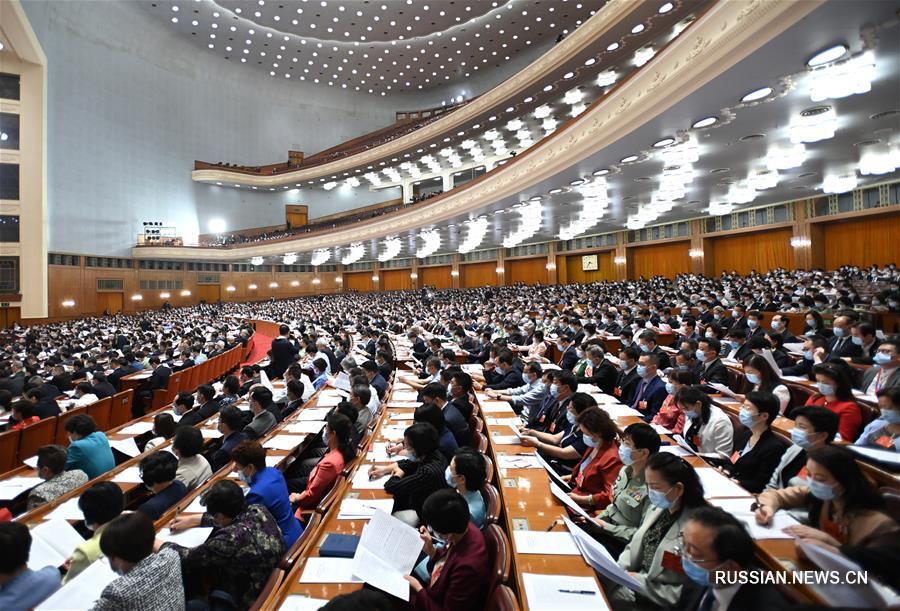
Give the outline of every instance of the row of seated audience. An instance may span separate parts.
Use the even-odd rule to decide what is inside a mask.
[[[601,293],[600,298],[583,287],[505,288],[474,291],[356,295],[222,306],[231,315],[286,320],[273,345],[267,373],[286,379],[287,395],[276,398],[259,382],[259,368],[247,368],[225,380],[220,394],[205,388],[175,399],[182,420],[206,406],[224,436],[220,448],[206,448],[198,429],[156,415],[153,438],[173,438],[173,453],[155,449],[141,460],[141,475],[152,496],[133,514],[91,518],[104,530],[95,544],[123,576],[104,591],[97,608],[129,608],[122,597],[130,591],[150,608],[179,608],[186,600],[208,604],[214,592],[251,603],[277,560],[302,531],[303,512],[315,506],[353,455],[353,450],[378,409],[393,365],[392,337],[407,339],[418,362],[420,405],[401,443],[387,449],[404,457],[393,465],[371,467],[370,477],[388,476],[384,489],[394,498],[393,515],[421,529],[427,552],[410,580],[413,608],[482,608],[486,594],[486,550],[477,528],[483,517],[483,457],[471,448],[472,390],[480,389],[509,402],[522,419],[522,444],[536,449],[571,487],[570,497],[593,516],[582,524],[644,585],[640,594],[606,583],[613,606],[704,608],[713,596],[720,608],[730,608],[738,599],[784,606],[774,591],[744,587],[726,592],[711,583],[713,569],[726,565],[751,569],[753,544],[742,524],[708,505],[694,467],[664,450],[651,422],[681,433],[688,444],[748,491],[758,494],[757,520],[766,524],[778,509],[798,511],[804,521],[789,533],[798,539],[838,550],[896,587],[897,523],[844,444],[858,442],[895,450],[900,409],[900,340],[892,336],[881,339],[856,387],[877,396],[880,410],[861,435],[862,412],[850,393],[853,355],[843,355],[844,341],[862,334],[856,312],[840,308],[831,328],[813,328],[803,343],[833,338],[802,355],[818,391],[803,405],[793,405],[779,377],[777,324],[742,355],[739,329],[742,311],[733,303],[731,321],[704,318],[682,309],[680,321],[659,306],[612,306]],[[308,386],[332,383],[336,373],[347,373],[351,396],[331,410],[323,436],[283,472],[265,464],[265,450],[255,441],[302,404]],[[213,473],[209,460],[224,468],[232,460],[250,495],[228,480],[214,483],[206,495],[206,514],[179,518],[171,526],[215,525],[214,537],[191,551],[156,542],[148,512],[154,503],[171,507],[167,495],[175,483],[199,485]],[[4,546],[9,540],[11,588],[1,587],[0,594],[31,592],[46,594],[48,571],[24,571],[28,540],[13,524],[0,524]],[[102,433],[78,426],[70,432],[71,448],[43,448],[38,463],[45,489],[35,504],[52,495],[50,483],[66,471],[72,446]],[[730,392],[742,407],[736,423],[715,403],[729,381],[717,332],[725,336],[747,386]],[[639,411],[646,423],[632,424],[621,432],[592,396],[578,391],[579,384],[589,384]],[[485,365],[482,374],[470,375],[456,365],[457,350],[445,347],[449,335],[469,360]],[[779,440],[770,427],[779,415],[793,420],[790,446]],[[674,358],[658,344],[664,323],[677,331]],[[534,292],[569,298],[562,311],[531,299]],[[646,284],[645,298],[664,294],[678,283],[657,279]],[[221,532],[233,550],[257,549],[254,558],[216,552]],[[799,284],[818,295],[824,280],[800,275]],[[606,354],[606,337],[622,340],[617,359]],[[701,297],[707,279],[680,279]],[[90,465],[104,444],[83,451],[82,465]],[[544,338],[556,341],[555,367],[551,368]],[[156,592],[144,583],[150,570],[159,574]],[[359,368],[351,353],[354,347],[369,355]],[[248,396],[249,415],[234,406],[242,395]],[[898,282],[894,269],[887,273],[887,285]],[[612,293],[628,289],[609,282]],[[439,566],[441,580],[428,579]],[[680,569],[667,560],[680,557]]]

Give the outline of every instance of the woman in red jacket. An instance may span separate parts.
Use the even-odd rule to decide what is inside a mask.
[[[563,478],[571,485],[572,491],[568,494],[573,500],[590,511],[601,510],[611,502],[613,493],[613,485],[623,465],[619,456],[616,425],[605,411],[598,407],[591,407],[581,412],[577,417],[577,422],[582,432],[584,442],[588,447],[580,461],[574,468],[572,474]]]
[[[336,411],[327,417],[326,424],[323,434],[328,450],[311,472],[307,480],[306,488],[302,493],[289,495],[291,502],[299,504],[295,516],[300,518],[303,511],[313,511],[331,489],[345,467],[355,456],[355,450],[350,440],[354,430],[354,426],[346,416]]]
[[[823,363],[813,366],[813,372],[816,379],[819,392],[808,399],[806,405],[823,406],[839,416],[838,430],[841,440],[850,443],[854,442],[860,433],[862,422],[862,413],[858,404],[853,400],[850,379],[842,366],[831,363]]]

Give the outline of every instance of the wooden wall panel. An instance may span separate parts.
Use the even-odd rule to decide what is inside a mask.
[[[375,290],[374,283],[372,279],[373,271],[366,271],[364,272],[352,272],[344,273],[343,278],[344,278],[343,283],[345,291],[350,291],[355,290],[361,292],[367,292]]]
[[[731,236],[717,237],[709,240],[705,256],[712,258],[712,268],[716,276],[724,271],[736,271],[741,274],[746,274],[754,270],[761,273],[780,267],[788,269],[793,267],[794,259],[790,239],[793,233],[791,227],[767,231],[757,231]]]
[[[506,277],[509,284],[522,283],[530,285],[537,284],[546,284],[548,275],[546,267],[547,261],[547,257],[536,257],[538,258],[516,259],[511,259],[506,261]]]
[[[632,258],[632,271],[631,278],[661,276],[672,278],[677,274],[690,273],[691,269],[691,264],[689,256],[690,240],[629,248],[628,256]]]
[[[221,285],[211,285],[205,284],[203,285],[197,285],[196,296],[197,301],[204,301],[209,304],[217,303],[220,299],[221,295]]]
[[[116,314],[124,310],[124,296],[122,292],[96,292],[96,306],[99,314],[100,313],[107,311],[111,314]]]
[[[412,280],[410,276],[411,269],[391,269],[389,270],[381,270],[380,275],[382,288],[386,291],[407,290],[412,289]]]
[[[615,280],[615,267],[613,261],[613,250],[594,253],[585,253],[574,255],[562,255],[557,258],[557,269],[559,282],[563,284],[572,283],[587,283],[610,280]],[[598,269],[594,271],[583,271],[582,266],[582,258],[583,254],[598,254]]]
[[[496,261],[488,261],[486,262],[472,263],[460,265],[460,287],[465,288],[488,286],[497,286],[499,283],[496,271],[497,265]]]
[[[900,264],[900,214],[889,214],[822,224],[824,242],[825,268],[829,270],[835,269],[843,265],[856,265],[860,266],[896,264]]]
[[[453,266],[418,267],[418,272],[419,287],[431,286],[441,290],[453,287],[451,272]]]

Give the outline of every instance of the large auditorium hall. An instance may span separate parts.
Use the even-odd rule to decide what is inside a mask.
[[[0,609],[7,611],[773,611],[801,609],[900,609],[900,81],[900,0],[0,0]]]

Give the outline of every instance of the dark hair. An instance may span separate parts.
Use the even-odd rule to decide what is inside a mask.
[[[279,335],[283,336],[287,336],[290,332],[290,329],[288,325],[283,324],[279,326]]]
[[[621,437],[630,439],[635,449],[645,449],[649,450],[649,455],[653,455],[657,453],[661,446],[661,439],[658,432],[649,424],[642,422],[637,422],[625,427]]]
[[[883,498],[873,486],[862,472],[856,460],[856,455],[849,449],[834,445],[825,445],[809,451],[808,458],[822,466],[839,482],[843,489],[842,499],[844,503],[844,514],[850,514],[857,510],[875,510],[883,508],[884,504]],[[811,523],[818,524],[823,503],[811,494],[807,497],[810,508],[809,518]]]
[[[172,481],[176,478],[178,466],[178,460],[170,451],[162,450],[153,453],[141,459],[139,465],[142,481],[148,488],[158,484]]]
[[[214,483],[206,494],[202,501],[206,508],[207,513],[212,515],[220,513],[230,518],[238,516],[246,507],[246,499],[243,490],[238,484],[231,480],[227,479],[222,479]]]
[[[246,365],[241,368],[240,374],[245,376],[249,378],[250,378],[254,377],[255,373],[255,372],[252,366],[251,366]]]
[[[354,425],[359,418],[359,411],[349,401],[343,400],[336,406],[334,411],[343,415],[349,419]]]
[[[29,529],[25,524],[18,522],[5,521],[0,523],[0,549],[4,550],[0,557],[0,574],[9,575],[25,565],[29,558],[32,539]]]
[[[372,373],[377,373],[378,369],[377,365],[374,361],[370,360],[366,360],[361,363],[360,367],[361,367],[366,371]]]
[[[94,484],[85,490],[78,499],[78,506],[82,513],[86,524],[103,525],[122,513],[124,506],[124,493],[118,485],[111,481],[102,481]],[[162,452],[171,455],[168,452]]]
[[[332,412],[327,416],[326,421],[328,429],[334,433],[336,437],[338,450],[341,454],[346,464],[355,458],[356,452],[351,442],[354,431],[354,424],[345,416],[339,412]]]
[[[769,414],[766,423],[767,427],[771,427],[772,423],[779,414],[780,410],[780,401],[778,397],[771,392],[759,391],[751,391],[745,394],[745,399],[754,405],[757,409],[758,413],[763,414]]]
[[[239,465],[244,466],[253,465],[258,472],[266,468],[265,458],[267,453],[265,448],[257,441],[242,441],[234,447],[231,453],[231,459]]]
[[[206,400],[211,401],[215,398],[216,394],[215,390],[212,385],[206,384],[201,384],[197,389],[198,394],[203,396]]]
[[[331,599],[326,605],[320,607],[320,611],[358,611],[363,608],[369,611],[393,611],[394,607],[392,600],[385,594],[380,591],[374,590],[361,589],[345,594],[343,594]]]
[[[638,339],[643,339],[647,342],[658,344],[658,338],[655,332],[651,330],[644,330],[638,337]]]
[[[204,443],[201,431],[197,428],[190,426],[179,426],[176,430],[172,445],[178,452],[181,457],[194,457],[202,451]]]
[[[423,460],[437,450],[439,443],[438,431],[429,423],[422,422],[420,423],[415,423],[405,430],[404,436],[415,453],[417,457]]]
[[[298,398],[302,398],[304,391],[304,384],[300,380],[296,379],[292,379],[286,383],[287,392],[292,394]]]
[[[575,392],[571,398],[570,403],[577,416],[589,408],[597,406],[596,400],[592,395],[581,392]]]
[[[368,385],[358,384],[354,384],[351,388],[351,393],[357,397],[363,406],[367,406],[371,399],[371,391]]]
[[[446,420],[440,407],[434,403],[423,403],[415,409],[414,416],[414,422],[425,422],[431,424],[438,431],[439,437],[446,426]]]
[[[883,388],[876,393],[876,397],[887,397],[893,405],[900,407],[900,386],[892,386],[894,387]],[[825,410],[830,412],[831,414],[830,410]]]
[[[743,523],[720,507],[704,506],[691,509],[687,515],[687,519],[698,523],[715,531],[712,546],[719,564],[732,560],[742,567],[747,567],[753,564],[755,549],[754,540],[750,535]]]
[[[157,414],[154,418],[153,429],[155,433],[165,439],[169,439],[174,435],[177,425],[171,413],[167,412]]]
[[[227,426],[232,432],[241,430],[243,424],[243,416],[240,409],[236,408],[232,404],[221,409],[219,415],[219,421]]]
[[[326,372],[329,370],[329,366],[328,362],[324,359],[320,357],[314,359],[312,364],[315,369],[319,371]]]
[[[237,377],[233,375],[230,375],[225,378],[223,385],[223,390],[227,391],[232,394],[237,394],[240,389],[240,383]]]
[[[184,406],[188,410],[192,409],[194,405],[194,397],[192,393],[186,392],[180,392],[175,399],[173,403]]]
[[[109,558],[115,557],[135,564],[147,557],[152,553],[156,535],[153,523],[150,518],[140,512],[121,514],[107,524],[100,537],[100,547],[103,554]]]
[[[154,356],[149,357],[148,362],[150,364],[157,364],[157,365],[161,363],[160,359],[158,356],[154,355]]]
[[[256,387],[250,394],[250,398],[260,404],[263,408],[267,408],[273,401],[273,397],[272,393],[268,388],[262,387]]]
[[[568,371],[560,371],[556,377],[556,382],[561,386],[566,386],[570,388],[573,393],[577,391],[578,384],[575,376],[572,372]]]
[[[432,382],[428,384],[420,391],[423,398],[436,399],[446,399],[446,388],[440,384]]]
[[[443,489],[434,492],[426,498],[423,504],[421,513],[422,521],[435,531],[444,534],[455,534],[464,533],[467,529],[470,518],[470,514],[467,502],[463,497],[454,490]]]
[[[594,406],[585,409],[577,415],[576,421],[582,430],[590,433],[599,435],[606,444],[616,439],[618,431],[617,427],[606,411]]]
[[[27,400],[21,399],[11,404],[11,409],[19,412],[23,420],[27,420],[35,415],[35,405]],[[29,393],[36,393],[39,391],[35,390],[33,391],[29,391]],[[25,396],[29,396],[27,392]]]
[[[711,401],[708,395],[702,391],[699,387],[693,386],[683,386],[675,395],[676,402],[683,411],[685,405],[693,405],[699,402],[701,403],[700,423],[704,424],[709,421],[711,405]]]
[[[485,456],[473,448],[467,447],[463,447],[456,450],[453,459],[455,461],[457,474],[464,478],[467,490],[480,490],[487,478]]]
[[[682,508],[689,509],[706,505],[703,487],[695,468],[681,457],[667,452],[659,452],[650,456],[646,468],[657,472],[671,486],[681,483],[684,489],[682,496]]]
[[[645,352],[640,355],[639,359],[640,358],[647,358],[647,365],[652,365],[658,367],[660,362],[659,356],[653,352]]]
[[[801,406],[793,411],[792,417],[795,421],[799,417],[803,417],[810,421],[814,428],[816,433],[825,432],[827,433],[826,443],[831,443],[835,437],[839,427],[839,416],[827,408],[819,406]],[[900,388],[895,388],[896,391],[900,394]]]
[[[465,392],[467,395],[472,389],[472,379],[470,374],[461,371],[453,374],[452,378],[458,386],[460,386]]]
[[[835,383],[835,396],[842,401],[853,401],[852,389],[850,379],[845,366],[832,363],[820,363],[813,366],[813,373],[824,375],[832,379]]]
[[[85,437],[93,433],[97,430],[95,421],[89,415],[79,414],[72,417],[66,421],[64,427],[66,432],[71,433],[75,433],[81,437]]]
[[[60,445],[51,445],[42,446],[37,453],[37,465],[38,469],[46,467],[54,474],[59,474],[64,471],[67,458],[67,449]]]
[[[84,394],[88,394],[92,393],[92,386],[87,382],[80,382],[76,385],[76,389],[80,391]]]

